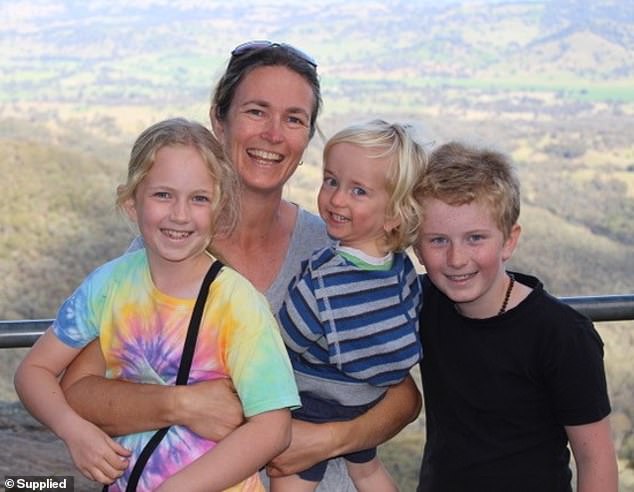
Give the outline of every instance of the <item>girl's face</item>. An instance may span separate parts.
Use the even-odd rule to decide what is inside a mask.
[[[423,204],[423,219],[421,223],[419,236],[414,249],[419,260],[423,264],[430,279],[444,294],[452,300],[463,315],[474,318],[486,318],[496,315],[502,304],[508,282],[503,263],[510,258],[519,238],[520,228],[517,224],[513,226],[510,236],[506,239],[493,218],[488,205],[476,202],[458,206],[453,206],[437,199],[424,199]]]
[[[213,119],[214,132],[223,144],[245,187],[258,192],[281,192],[284,185],[296,169],[309,140],[310,120],[314,97],[311,87],[299,74],[285,67],[279,66],[263,66],[255,69],[248,73],[239,85],[226,118],[223,122]]]
[[[386,215],[389,198],[387,187],[387,175],[390,163],[390,157],[373,158],[369,156],[374,150],[347,143],[338,143],[331,147],[326,158],[324,168],[324,177],[318,197],[319,212],[326,224],[329,235],[340,241],[341,245],[356,248],[371,256],[382,257],[388,253],[385,246],[386,232],[399,225],[396,221],[388,221]]]
[[[130,218],[137,223],[146,247],[151,268],[156,268],[162,265],[200,261],[210,241],[213,225],[214,214],[211,205],[214,183],[207,166],[197,149],[191,146],[174,145],[162,147],[156,153],[154,162],[149,172],[136,189],[134,196],[125,202],[125,208]]]

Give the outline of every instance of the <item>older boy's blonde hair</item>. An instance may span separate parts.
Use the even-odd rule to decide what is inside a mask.
[[[149,127],[140,134],[133,145],[130,156],[126,183],[118,187],[116,203],[121,210],[129,199],[133,199],[139,185],[149,172],[154,163],[157,151],[166,146],[190,146],[196,149],[205,163],[213,180],[213,194],[211,198],[212,222],[212,237],[218,233],[228,233],[232,231],[238,220],[239,208],[238,204],[239,186],[237,174],[227,158],[221,145],[207,128],[198,123],[181,118],[174,118],[159,122]]]
[[[386,216],[388,220],[397,220],[399,225],[385,234],[386,247],[391,251],[403,250],[412,244],[416,238],[421,212],[420,205],[413,195],[414,188],[427,164],[427,156],[422,144],[418,140],[411,125],[392,123],[377,119],[364,124],[350,126],[340,131],[328,140],[323,151],[323,158],[325,163],[332,147],[337,144],[348,143],[372,150],[367,156],[374,158],[391,157],[386,182],[389,198]]]
[[[415,190],[415,195],[419,203],[428,198],[435,198],[453,206],[468,204],[475,201],[487,204],[497,225],[507,239],[510,234],[513,226],[518,221],[520,210],[520,184],[509,158],[504,154],[488,149],[482,149],[457,142],[450,142],[437,148],[431,153],[427,169]]]

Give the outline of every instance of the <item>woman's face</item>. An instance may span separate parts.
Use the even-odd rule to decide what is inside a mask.
[[[234,165],[245,187],[260,192],[280,191],[296,169],[309,140],[310,118],[314,102],[314,96],[310,85],[302,76],[284,66],[261,66],[248,73],[238,86],[225,121],[213,120],[214,130]]]

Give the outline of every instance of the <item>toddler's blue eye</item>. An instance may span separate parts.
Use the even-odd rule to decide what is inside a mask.
[[[353,187],[352,193],[357,196],[362,196],[367,195],[367,193],[364,189],[359,187],[355,187],[354,189]]]

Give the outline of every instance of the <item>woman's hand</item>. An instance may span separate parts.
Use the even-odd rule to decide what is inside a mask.
[[[219,379],[210,381],[204,381],[189,385],[176,387],[177,394],[174,419],[176,423],[186,426],[192,431],[204,438],[218,442],[224,438],[244,422],[244,417],[240,401],[230,379]]]
[[[319,462],[334,457],[331,454],[335,440],[331,423],[324,423],[316,424],[292,419],[292,438],[290,446],[283,452],[273,459],[267,466],[267,474],[272,477],[284,476],[294,474],[304,470]]]

